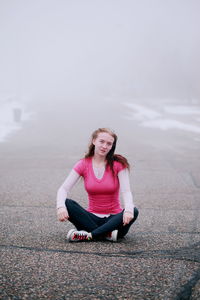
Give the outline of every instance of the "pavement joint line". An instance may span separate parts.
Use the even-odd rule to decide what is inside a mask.
[[[59,249],[41,248],[25,246],[9,245],[0,245],[0,248],[15,249],[26,250],[40,252],[64,253],[67,254],[75,254],[94,255],[103,257],[113,257],[130,258],[134,259],[139,257],[144,258],[158,258],[179,260],[184,261],[195,262],[200,263],[200,254],[197,250],[197,249],[200,244],[200,242],[197,243],[192,245],[188,247],[184,247],[175,249],[171,249],[165,250],[167,249],[157,250],[150,250],[144,251],[146,250],[134,251],[120,251],[115,253],[111,252],[93,252],[79,251]]]
[[[181,287],[180,291],[176,297],[175,296],[174,300],[187,300],[191,299],[192,293],[192,291],[195,287],[197,283],[200,279],[200,267],[192,276],[188,281],[188,282]]]

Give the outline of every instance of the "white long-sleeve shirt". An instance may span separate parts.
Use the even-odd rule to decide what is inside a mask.
[[[124,204],[125,211],[133,213],[133,207],[134,209],[133,198],[132,193],[130,188],[129,173],[128,169],[126,168],[120,171],[119,170],[118,176],[119,180],[120,190]],[[64,182],[58,190],[57,195],[57,208],[64,207],[65,207],[65,201],[74,185],[75,185],[81,176],[80,176],[73,168]],[[96,215],[101,217],[108,216],[107,214],[96,214]],[[97,170],[94,169],[95,174],[97,177]],[[102,171],[101,176],[102,177],[103,176],[103,172]]]

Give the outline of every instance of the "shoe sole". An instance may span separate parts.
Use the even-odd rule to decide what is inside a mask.
[[[117,242],[118,241],[117,238],[118,234],[118,230],[114,230],[112,233],[112,237],[111,238],[107,238],[105,239],[111,242]]]
[[[115,230],[113,234],[113,240],[111,241],[116,242],[117,242],[118,230]]]

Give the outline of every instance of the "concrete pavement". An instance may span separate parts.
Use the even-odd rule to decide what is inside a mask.
[[[1,146],[0,216],[1,220],[0,243],[1,268],[0,281],[0,299],[7,299],[145,299],[174,299],[200,299],[200,197],[199,150],[195,142],[187,143],[191,136],[176,131],[172,137],[168,132],[164,136],[160,131],[151,130],[151,142],[147,142],[149,134],[148,129],[134,128],[133,139],[129,141],[129,146],[126,153],[132,166],[131,179],[135,202],[140,212],[139,218],[132,227],[126,238],[119,243],[103,242],[66,243],[65,237],[68,230],[72,227],[70,223],[59,223],[56,218],[55,197],[57,189],[64,179],[75,161],[79,158],[79,153],[77,149],[72,157],[71,148],[67,154],[65,144],[62,149],[46,147],[39,145],[22,146],[16,140],[20,135]],[[81,181],[72,192],[71,196],[86,207],[87,200]],[[124,126],[125,132],[132,129],[128,121]],[[128,133],[122,139],[127,140]],[[78,150],[82,146],[77,143]],[[122,154],[125,147],[121,146]]]

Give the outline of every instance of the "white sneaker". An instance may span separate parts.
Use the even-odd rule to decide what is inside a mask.
[[[75,229],[71,229],[68,233],[67,236],[67,240],[70,242],[84,241],[88,241],[92,239],[88,236],[88,232],[87,232],[83,230],[79,231]]]
[[[106,239],[107,240],[115,242],[117,241],[118,231],[119,230],[115,230],[107,234]]]

